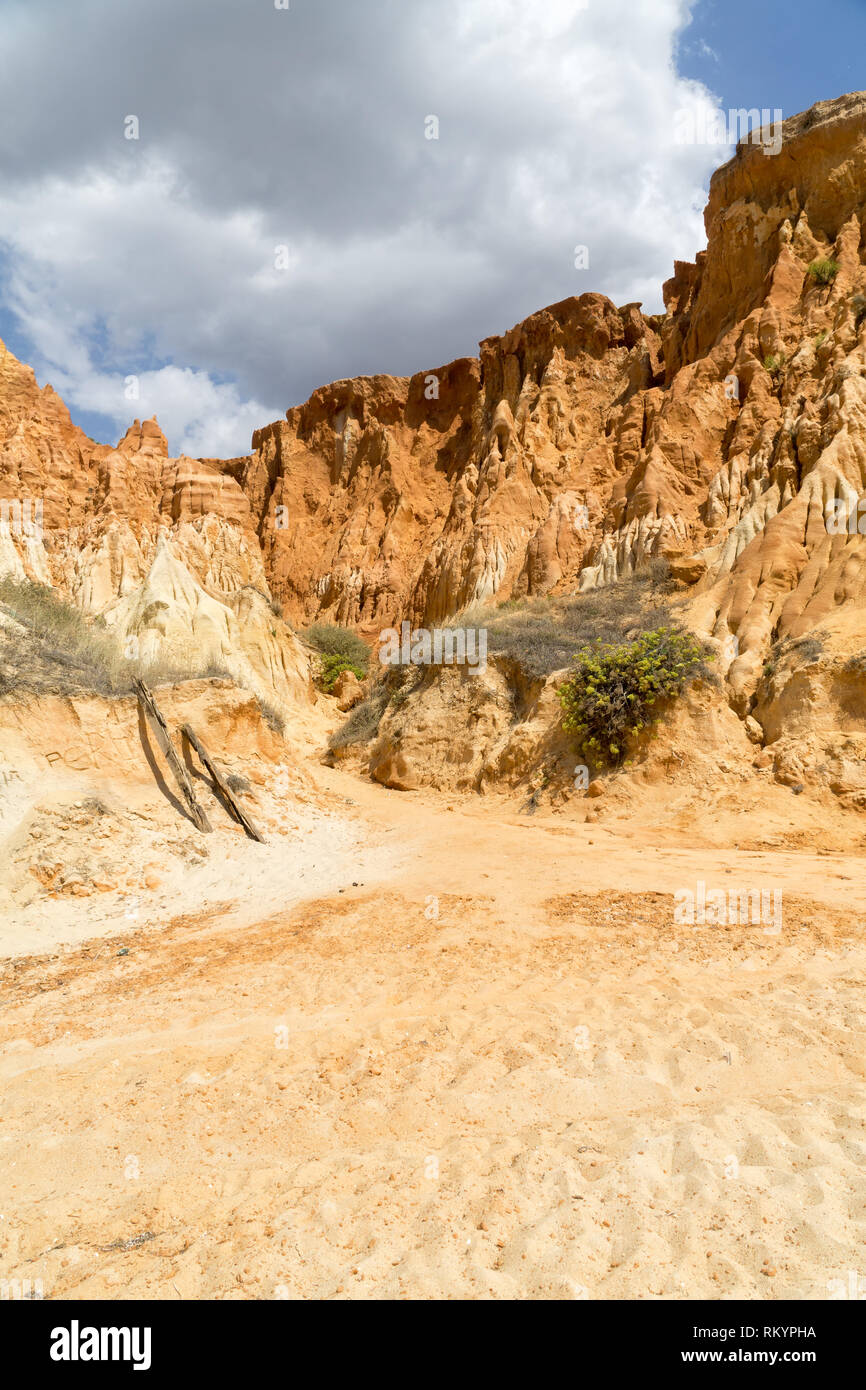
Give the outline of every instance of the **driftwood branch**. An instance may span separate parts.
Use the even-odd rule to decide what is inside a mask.
[[[201,832],[211,832],[211,826],[204,811],[197,801],[191,780],[178,755],[171,740],[167,724],[151,692],[142,680],[135,678],[134,686],[144,712],[148,716],[159,747],[172,771],[184,797],[195,825]]]
[[[216,789],[230,811],[241,825],[249,837],[260,843],[266,843],[265,839],[233,793],[227,782],[219,771],[199,738],[188,724],[183,724],[181,734],[187,739],[213,780]]]

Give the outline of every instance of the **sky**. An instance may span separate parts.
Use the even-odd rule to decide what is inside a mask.
[[[63,396],[76,422],[98,441],[115,444],[134,417],[158,416],[173,454],[226,457],[248,452],[251,433],[331,379],[380,372],[406,375],[476,353],[478,343],[547,304],[592,289],[656,313],[675,259],[691,259],[706,244],[702,216],[710,175],[732,148],[683,138],[683,117],[706,130],[711,111],[758,107],[791,115],[815,102],[865,87],[866,0],[823,0],[820,9],[792,0],[435,0],[75,0],[4,0],[0,8],[0,338]]]

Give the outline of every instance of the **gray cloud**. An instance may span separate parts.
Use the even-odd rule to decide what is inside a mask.
[[[382,371],[404,374],[474,352],[479,338],[503,330],[540,306],[590,288],[655,309],[674,257],[691,257],[702,243],[703,185],[723,151],[674,143],[674,115],[683,105],[714,105],[709,92],[676,76],[672,54],[690,7],[682,0],[471,0],[293,0],[287,12],[264,0],[164,0],[13,3],[0,15],[0,166],[5,188],[0,225],[9,267],[5,296],[33,347],[33,365],[80,409],[103,411],[119,423],[156,409],[176,451],[227,452],[246,450],[251,430],[334,377]],[[142,402],[131,407],[122,384],[131,372],[141,376]],[[130,113],[140,118],[140,140],[124,140],[123,121]],[[574,269],[576,244],[589,246],[590,269]],[[290,247],[289,270],[275,270],[275,247]],[[425,140],[426,116],[440,118],[439,140]]]

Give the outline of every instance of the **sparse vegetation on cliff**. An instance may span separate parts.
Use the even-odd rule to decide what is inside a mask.
[[[658,703],[681,694],[690,680],[699,675],[709,674],[703,645],[692,634],[663,626],[622,645],[600,643],[577,654],[575,672],[557,691],[563,708],[563,728],[576,735],[578,749],[587,757],[616,765],[624,759],[630,741],[651,723]]]
[[[7,576],[0,579],[0,610],[26,630],[27,638],[5,641],[0,676],[0,694],[7,694],[16,689],[51,689],[61,693],[84,690],[107,694],[131,690],[133,676],[138,673],[131,670],[114,635],[102,624],[88,621],[81,612],[48,586]]]
[[[23,635],[15,628],[5,632],[0,624],[0,697],[18,690],[42,693],[122,695],[132,693],[136,676],[156,685],[196,677],[218,677],[232,679],[228,671],[212,665],[198,669],[192,649],[189,662],[144,661],[99,616],[91,619],[52,588],[35,582],[7,576],[0,578],[0,613],[25,630]]]
[[[628,636],[666,624],[671,618],[667,599],[674,589],[667,561],[655,560],[633,574],[603,588],[565,597],[511,600],[497,607],[484,606],[471,609],[452,621],[461,625],[486,627],[488,635],[488,653],[512,657],[526,674],[533,677],[546,676],[571,664],[576,649],[597,642],[621,642]]]
[[[666,561],[656,559],[636,573],[606,587],[574,596],[510,599],[498,605],[476,605],[451,619],[451,626],[485,628],[488,641],[488,656],[511,662],[530,680],[541,680],[572,665],[575,651],[599,643],[622,644],[672,622],[668,598],[676,588]],[[354,709],[345,724],[329,739],[332,752],[353,744],[367,744],[377,735],[385,710],[404,707],[419,687],[420,671],[417,667],[394,667],[378,682],[368,698]],[[511,671],[506,679],[517,679]]]
[[[376,687],[372,694],[354,708],[345,724],[330,737],[328,746],[333,751],[355,744],[365,744],[371,741],[378,731],[379,725],[389,702],[389,692],[384,683]]]
[[[370,648],[352,629],[326,624],[313,624],[303,635],[309,644],[321,654],[321,676],[323,688],[328,692],[332,690],[340,674],[346,670],[352,671],[359,680],[363,680],[369,670]]]
[[[831,258],[822,258],[812,262],[808,268],[809,274],[815,282],[824,285],[832,283],[835,279],[839,270],[838,262]]]

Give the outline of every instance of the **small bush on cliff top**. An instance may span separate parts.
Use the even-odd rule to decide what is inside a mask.
[[[814,260],[809,266],[808,273],[816,282],[822,285],[831,284],[835,279],[839,270],[839,264],[832,258]]]
[[[576,735],[578,748],[587,758],[617,764],[623,760],[629,740],[650,723],[654,708],[660,701],[681,694],[690,679],[707,672],[704,648],[693,635],[670,627],[663,627],[642,634],[635,641],[622,645],[598,644],[577,654],[575,671],[559,689],[558,695],[564,711],[563,728]]]

